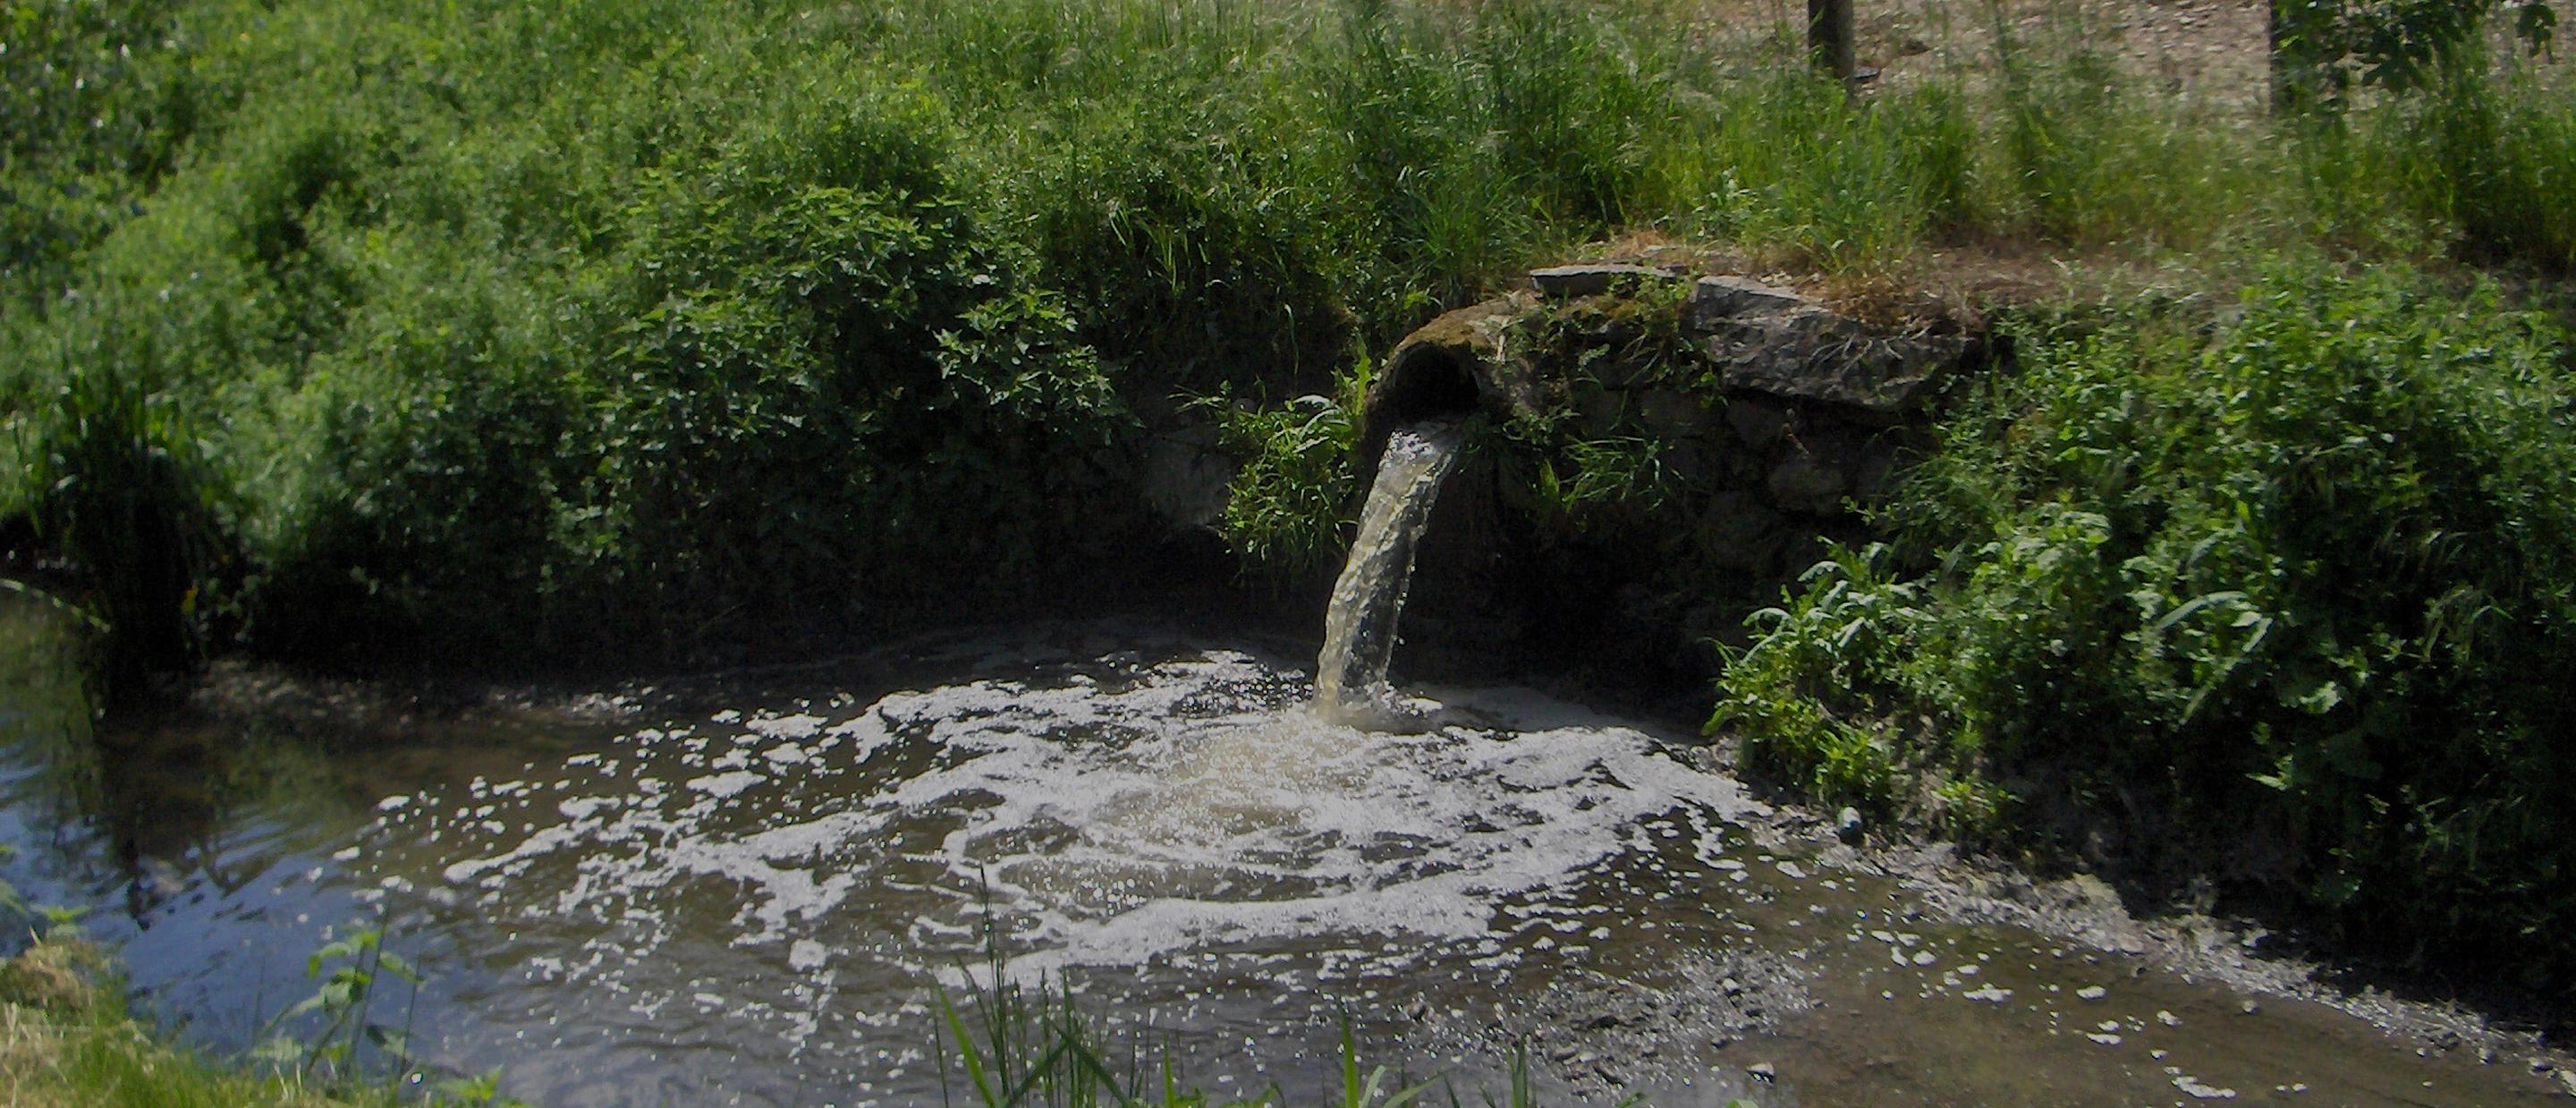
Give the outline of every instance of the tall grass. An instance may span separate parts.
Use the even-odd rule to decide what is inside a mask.
[[[2527,66],[2515,66],[2499,77],[2479,60],[2451,65],[2428,95],[2391,110],[2377,122],[2377,156],[2391,165],[2402,196],[2420,212],[2453,225],[2475,257],[2523,260],[2561,275],[2576,273],[2576,88],[2561,80],[2554,87]]]
[[[717,644],[943,610],[960,595],[1032,596],[1149,532],[1135,444],[1173,424],[1176,395],[1329,395],[1346,367],[1439,311],[1492,293],[1526,267],[1629,232],[1726,242],[1764,261],[1873,280],[1904,276],[1946,246],[2172,261],[2223,273],[2234,257],[2323,234],[2339,246],[2396,253],[2455,238],[2477,254],[2564,262],[2567,99],[2541,82],[2472,85],[2358,114],[2344,142],[2373,169],[2145,87],[2082,49],[2080,33],[2003,38],[1993,69],[1963,66],[1852,100],[1772,33],[1711,34],[1688,5],[1398,0],[905,0],[879,5],[384,2],[129,3],[111,20],[56,19],[7,55],[11,73],[76,75],[35,89],[49,119],[96,111],[98,146],[38,128],[12,133],[6,218],[15,237],[0,339],[13,451],[32,450],[62,397],[108,396],[114,367],[54,354],[85,327],[156,352],[148,412],[163,458],[205,477],[211,548],[237,548],[232,624],[254,646],[326,653],[359,641],[494,658],[577,651],[703,654]],[[145,582],[117,622],[166,643],[172,590]],[[16,481],[0,511],[34,512],[35,485]]]
[[[201,656],[222,538],[212,502],[219,494],[201,459],[195,429],[159,379],[159,363],[148,336],[136,343],[85,320],[86,326],[68,327],[55,351],[55,364],[8,427],[20,466],[17,498],[38,539],[65,559],[73,573],[73,604],[92,622],[113,632],[102,639],[102,674],[111,695],[132,695],[154,674],[183,670]]]
[[[81,939],[57,933],[0,962],[0,1084],[12,1105],[27,1108],[375,1108],[416,1105],[426,1108],[507,1108],[522,1102],[497,1096],[488,1078],[442,1083],[429,1090],[397,1091],[392,1085],[318,1077],[310,1073],[217,1057],[178,1044],[130,1012],[110,955]]]
[[[944,990],[939,999],[940,1028],[933,1044],[934,1063],[940,1070],[943,1103],[962,1102],[988,1108],[1090,1108],[1101,1105],[1172,1108],[1245,1108],[1302,1103],[1275,1084],[1238,1097],[1209,1094],[1198,1080],[1178,1069],[1167,1051],[1148,1059],[1149,1042],[1122,1037],[1077,1003],[1071,991],[1042,980],[1025,984],[1011,978],[998,954],[961,1009]],[[1348,1013],[1344,1014],[1335,1048],[1338,1081],[1309,1103],[1334,1108],[1402,1108],[1407,1104],[1466,1103],[1454,1080],[1440,1075],[1418,1081],[1385,1065],[1364,1063]],[[1473,1097],[1488,1108],[1535,1108],[1545,1102],[1535,1091],[1525,1048],[1510,1052],[1504,1090],[1477,1089]],[[1621,1108],[1646,1103],[1641,1095],[1620,1100]],[[1727,1108],[1750,1108],[1749,1102],[1735,1099]]]

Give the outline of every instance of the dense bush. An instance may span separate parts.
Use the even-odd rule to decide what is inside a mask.
[[[2267,839],[2288,849],[2301,888],[2341,923],[2378,937],[2444,934],[2453,954],[2529,955],[2561,981],[2576,965],[2563,922],[2576,906],[2576,827],[2556,797],[2576,763],[2564,726],[2576,713],[2576,383],[2565,337],[2541,319],[2505,309],[2490,286],[2459,294],[2401,272],[2347,278],[2294,269],[2256,284],[2235,316],[2206,331],[2181,309],[2127,309],[2105,319],[2024,322],[2021,371],[1975,399],[1891,508],[1899,550],[1846,551],[1813,572],[1724,679],[1718,722],[1742,730],[1757,755],[1830,793],[1890,805],[1916,800],[1954,822],[2063,814],[2115,836],[2219,823],[2238,848]]]
[[[8,89],[8,104],[0,110],[0,290],[7,310],[23,312],[62,292],[78,256],[131,214],[138,201],[171,170],[196,120],[195,86],[185,65],[173,62],[184,50],[169,0],[30,0],[0,16],[0,88]]]
[[[27,463],[106,458],[58,398],[117,394],[143,452],[197,476],[131,485],[147,517],[184,521],[222,556],[185,556],[187,588],[129,582],[113,622],[223,629],[270,648],[312,650],[363,639],[416,651],[612,644],[686,653],[695,639],[1012,590],[1050,562],[1104,548],[1135,507],[1122,435],[1183,392],[1281,396],[1325,388],[1361,343],[1381,342],[1567,243],[1663,216],[1692,220],[1714,155],[1690,153],[1732,103],[1773,104],[1806,79],[1782,65],[1747,84],[1662,32],[1662,17],[1542,0],[1487,6],[985,2],[813,10],[744,5],[315,3],[58,3],[11,10],[9,126],[5,453],[13,461],[0,515],[56,521],[100,478]],[[97,594],[142,570],[70,542],[58,521],[43,541],[82,562]],[[147,368],[56,356],[82,333],[154,352]],[[1780,237],[1811,233],[1735,205],[1725,217]],[[1774,157],[1732,179],[1750,189],[1797,168]],[[1830,121],[1840,101],[1806,94],[1795,110]],[[1870,140],[1902,163],[1902,140],[1875,130]],[[1316,557],[1330,512],[1299,541]]]

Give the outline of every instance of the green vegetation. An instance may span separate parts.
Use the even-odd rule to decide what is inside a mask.
[[[1076,1005],[1071,995],[1042,981],[1031,987],[1004,979],[977,988],[968,1015],[942,995],[941,1012],[946,1034],[935,1044],[945,1094],[962,1093],[986,1108],[1026,1105],[1078,1108],[1100,1105],[1156,1105],[1173,1108],[1219,1105],[1236,1108],[1285,1102],[1284,1092],[1275,1085],[1246,1097],[1213,1097],[1197,1086],[1186,1086],[1168,1058],[1149,1068],[1133,1045],[1123,1056],[1110,1041],[1114,1035]],[[1392,1087],[1386,1067],[1372,1067],[1364,1077],[1347,1024],[1339,1046],[1344,1082],[1337,1103],[1347,1108],[1395,1108],[1419,1101],[1437,1082]],[[1531,1104],[1523,1070],[1514,1087],[1513,1108]],[[952,1080],[965,1088],[949,1089]]]
[[[1986,830],[1997,817],[2108,833],[2137,855],[2259,840],[2288,849],[2285,872],[2337,926],[2400,951],[2439,934],[2447,956],[2523,964],[2534,981],[2565,982],[2576,961],[2564,924],[2575,907],[2569,815],[2552,798],[2575,765],[2565,737],[2576,649],[2576,356],[2555,324],[2505,307],[2490,284],[2462,292],[2395,268],[2352,278],[2287,266],[2249,288],[2229,320],[2157,304],[2039,314],[2021,321],[2022,365],[1969,401],[1887,512],[1896,547],[1841,551],[1763,620],[1769,632],[1726,672],[1717,722],[1741,730],[1755,754],[1832,797],[1921,811],[1958,829]]]
[[[0,965],[0,1087],[9,1090],[10,1103],[31,1106],[217,1106],[270,1105],[319,1108],[350,1103],[285,1080],[256,1077],[160,1042],[126,1013],[116,990],[94,983],[98,954],[74,941],[44,942]]]
[[[2513,310],[2576,272],[2576,93],[2559,61],[2483,55],[2473,34],[2319,44],[2333,66],[2409,57],[2406,80],[2339,79],[2330,108],[2282,119],[2125,72],[2075,12],[2035,25],[1991,8],[1990,54],[1855,95],[1813,76],[1785,28],[1711,28],[1686,1],[899,0],[883,4],[269,0],[33,0],[0,11],[0,537],[112,633],[107,672],[121,688],[220,650],[488,659],[689,658],[1021,600],[1110,569],[1156,528],[1139,490],[1155,437],[1208,422],[1247,463],[1222,526],[1249,559],[1295,570],[1329,558],[1355,481],[1356,403],[1374,352],[1441,309],[1483,298],[1526,266],[1624,235],[1718,245],[1859,293],[1900,287],[1963,253],[2216,295],[2098,309],[2044,305],[2006,320],[2020,368],[1975,398],[1888,512],[1889,549],[1846,548],[1806,578],[1724,678],[1720,714],[1765,762],[1817,789],[1973,831],[2118,826],[2134,841],[2227,812],[2295,845],[2288,878],[2356,934],[2444,935],[2488,953],[2527,944],[2552,982],[2576,972],[2567,826],[2552,804],[2570,676],[2568,344],[2551,325]],[[1496,428],[1524,519],[1568,532],[1652,520],[1671,479],[1651,433],[1583,428],[1560,413]],[[1675,556],[1664,578],[1678,607],[1732,586]]]
[[[74,588],[116,632],[125,672],[170,667],[209,645],[324,654],[360,642],[432,656],[705,656],[736,643],[939,611],[964,594],[999,602],[1094,568],[1149,524],[1136,492],[1140,434],[1165,426],[1175,394],[1332,395],[1334,374],[1436,310],[1478,297],[1521,266],[1625,229],[1737,243],[1765,257],[1865,280],[1901,272],[1941,241],[2018,239],[2139,258],[2306,241],[2443,242],[2559,266],[2570,256],[2567,94],[2539,79],[2456,76],[2445,95],[2365,110],[2313,138],[2264,134],[2209,106],[2142,93],[2095,54],[2006,38],[2000,83],[1957,72],[1850,103],[1769,33],[1718,34],[1681,4],[981,0],[835,8],[763,3],[551,6],[51,0],[10,10],[0,325],[0,508],[68,562]],[[1253,510],[1233,522],[1255,552],[1311,559],[1316,529]]]
[[[247,1108],[393,1108],[402,1104],[435,1108],[504,1108],[521,1103],[497,1096],[495,1074],[440,1083],[416,1094],[403,1093],[393,1083],[364,1080],[361,1071],[253,1061],[229,1061],[172,1043],[168,1035],[129,1012],[113,956],[59,922],[20,953],[0,961],[0,1085],[10,1104],[32,1108]],[[355,1060],[337,1049],[344,1043],[328,1033],[313,1044],[314,1058],[336,1066]],[[324,988],[346,985],[349,978],[336,972]]]
[[[110,955],[60,922],[23,951],[0,962],[0,1085],[12,1105],[40,1108],[132,1105],[136,1108],[396,1108],[505,1108],[523,1103],[498,1095],[499,1073],[443,1081],[406,1093],[398,1080],[370,1080],[359,1051],[371,1046],[397,1077],[414,1072],[401,1031],[367,1021],[368,993],[381,976],[418,984],[418,975],[381,945],[382,932],[362,927],[311,956],[317,992],[272,1023],[317,1013],[326,1023],[308,1038],[273,1037],[244,1060],[230,1061],[172,1044],[168,1035],[129,1013]],[[1275,1085],[1238,1098],[1213,1096],[1178,1072],[1167,1057],[1149,1066],[1142,1047],[1077,1005],[1068,991],[1014,982],[998,960],[961,1009],[943,993],[933,1050],[946,1094],[982,1106],[1249,1106],[1297,1103]],[[1411,1081],[1381,1065],[1364,1067],[1347,1019],[1338,1042],[1340,1084],[1318,1101],[1342,1108],[1401,1108],[1404,1104],[1466,1103],[1451,1079]],[[1476,1104],[1522,1108],[1538,1106],[1524,1052],[1514,1051],[1504,1092],[1479,1091]]]
[[[1341,520],[1348,491],[1353,486],[1359,416],[1373,371],[1363,360],[1344,379],[1338,396],[1306,394],[1274,406],[1235,402],[1220,394],[1201,403],[1217,422],[1221,446],[1244,460],[1232,483],[1220,526],[1234,547],[1250,560],[1286,572],[1306,572],[1331,563],[1342,554]]]
[[[1123,1106],[1127,1108],[1233,1108],[1310,1103],[1341,1108],[1401,1108],[1409,1104],[1466,1104],[1454,1081],[1438,1076],[1418,1081],[1381,1065],[1364,1065],[1346,1013],[1337,1045],[1339,1083],[1312,1101],[1299,1101],[1275,1084],[1239,1097],[1212,1095],[1177,1072],[1167,1053],[1149,1064],[1143,1037],[1118,1032],[1078,1005],[1070,992],[1042,979],[1030,985],[1012,979],[997,950],[961,1010],[943,990],[939,1006],[945,1032],[933,1044],[945,1103],[951,1095],[982,1108]],[[1487,1108],[1536,1108],[1545,1101],[1535,1093],[1524,1048],[1512,1051],[1504,1091],[1478,1090],[1475,1101]],[[1619,1108],[1645,1103],[1642,1096],[1630,1096]],[[1734,1100],[1727,1108],[1751,1108],[1750,1101]]]

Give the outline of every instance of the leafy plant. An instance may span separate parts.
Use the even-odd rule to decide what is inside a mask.
[[[525,1101],[503,1096],[499,1092],[500,1069],[496,1069],[479,1074],[442,1081],[436,1086],[437,1104],[453,1103],[464,1108],[530,1108]]]
[[[1999,82],[1951,69],[1854,101],[1762,35],[1729,35],[1668,4],[1360,2],[1275,5],[912,0],[769,19],[732,4],[588,3],[505,11],[466,6],[87,0],[10,7],[0,57],[13,93],[1,177],[0,474],[51,473],[0,491],[0,516],[32,520],[38,488],[138,489],[195,539],[121,547],[183,556],[195,603],[169,566],[71,550],[66,522],[0,534],[96,572],[87,596],[125,595],[116,650],[180,660],[198,645],[342,659],[351,651],[518,662],[593,654],[702,658],[950,610],[959,595],[1004,600],[1118,561],[1149,533],[1133,433],[1189,394],[1249,398],[1275,425],[1235,432],[1285,449],[1246,472],[1280,476],[1226,526],[1262,557],[1320,559],[1340,513],[1329,488],[1346,417],[1277,398],[1335,394],[1346,359],[1518,280],[1521,269],[1626,236],[1698,241],[1850,281],[1887,281],[1955,244],[2047,241],[2087,253],[2232,272],[2237,248],[2319,237],[2377,259],[2456,239],[2468,259],[2567,264],[2564,90],[2512,80],[2351,108],[2349,135],[2281,143],[2115,74],[2075,36],[2019,44]],[[1658,479],[1649,435],[1588,432],[1550,461],[1560,499],[1597,515]],[[80,397],[131,430],[93,436],[58,415]]]
[[[11,90],[9,108],[0,114],[0,299],[12,312],[44,313],[72,280],[78,257],[134,213],[135,200],[175,168],[179,151],[196,122],[195,89],[186,62],[193,44],[179,31],[176,6],[164,0],[30,0],[0,15],[0,86]]]
[[[2354,86],[2371,86],[2397,93],[2419,92],[2436,84],[2440,74],[2471,58],[2484,60],[2482,36],[2499,5],[2498,0],[2399,0],[2389,3],[2352,3],[2345,0],[2272,0],[2274,106],[2291,110],[2340,109]],[[2511,31],[2533,55],[2551,50],[2558,16],[2548,0],[2508,0]]]
[[[2456,953],[2520,951],[2576,906],[2560,855],[2566,837],[2532,791],[2562,772],[2563,747],[2542,739],[2569,708],[2555,674],[2576,663],[2576,602],[2563,582],[2576,567],[2576,448],[2564,338],[2542,320],[2504,310],[2491,287],[2460,294],[2399,272],[2357,278],[2290,265],[2247,292],[2242,318],[2210,330],[2152,308],[2053,325],[2025,320],[2023,373],[1999,381],[1946,431],[1943,453],[1917,471],[1891,511],[1905,557],[1845,550],[1802,583],[1724,678],[1716,723],[1740,729],[1756,753],[1833,793],[1880,801],[1953,778],[2011,786],[2026,811],[2064,811],[2138,835],[2224,811],[2292,844],[2305,890],[2356,934],[2450,934]],[[2539,962],[2556,975],[2576,965],[2576,950],[2550,943]]]
[[[308,957],[307,977],[319,982],[316,991],[270,1020],[252,1057],[294,1070],[299,1079],[313,1078],[318,1068],[325,1077],[347,1081],[361,1071],[361,1053],[369,1046],[402,1069],[414,1066],[409,1043],[412,1012],[423,977],[405,959],[383,947],[384,930],[377,926],[351,927],[345,936],[325,944]],[[387,976],[408,986],[410,998],[401,1026],[373,1023],[367,1018],[380,984]],[[282,1023],[310,1014],[320,1016],[323,1026],[309,1038],[274,1033]]]
[[[37,941],[73,941],[79,938],[78,920],[87,912],[86,907],[30,902],[8,881],[0,879],[0,923],[7,924],[7,931],[17,938],[33,937]],[[17,852],[15,846],[0,843],[0,861],[15,859]]]
[[[58,350],[60,370],[31,389],[50,401],[50,410],[18,413],[7,421],[24,464],[20,497],[37,535],[66,555],[80,592],[73,600],[89,620],[105,628],[103,675],[111,695],[130,695],[151,676],[184,670],[203,656],[221,534],[209,501],[217,494],[198,456],[197,440],[174,398],[154,385],[158,359],[148,340],[128,346],[94,323],[80,343],[68,340]]]
[[[1194,400],[1191,407],[1214,418],[1221,447],[1240,460],[1218,527],[1230,544],[1251,561],[1293,575],[1338,558],[1342,552],[1341,528],[1352,508],[1359,415],[1373,377],[1370,365],[1360,359],[1341,377],[1338,397],[1304,394],[1274,408],[1239,402],[1222,393]]]

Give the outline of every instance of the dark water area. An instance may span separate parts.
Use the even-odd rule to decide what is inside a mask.
[[[1694,737],[1513,688],[1409,688],[1433,724],[1420,734],[1377,734],[1318,721],[1300,643],[1226,638],[1140,621],[1071,622],[911,639],[858,658],[708,682],[514,698],[432,712],[291,696],[204,707],[90,725],[52,613],[0,603],[0,839],[16,849],[0,870],[28,899],[84,907],[87,929],[120,948],[144,1005],[200,1042],[235,1047],[309,990],[307,954],[362,922],[429,975],[411,1015],[418,1054],[456,1072],[504,1067],[504,1090],[540,1104],[913,1104],[940,1100],[930,1029],[939,989],[962,995],[985,969],[987,923],[1002,936],[1014,978],[1068,981],[1084,1004],[1223,1094],[1276,1084],[1300,1104],[1338,1083],[1336,1045],[1346,1010],[1368,1060],[1453,1077],[1464,1099],[1499,1088],[1515,1042],[1557,1102],[1610,1101],[1625,1087],[1663,1104],[2133,1104],[2229,1099],[2342,1104],[2536,1104],[2553,1089],[2519,1067],[2441,1056],[2321,1004],[2262,996],[2016,926],[1961,922],[1890,875],[1832,861],[1694,749]],[[374,1017],[399,1021],[399,992]]]

